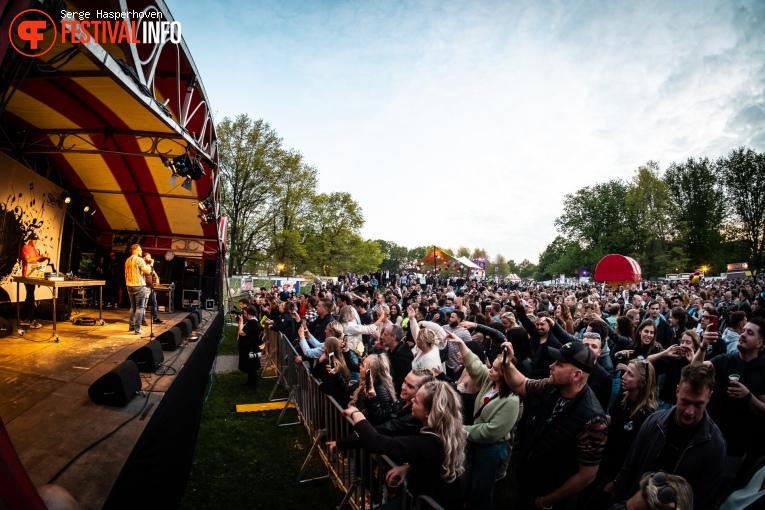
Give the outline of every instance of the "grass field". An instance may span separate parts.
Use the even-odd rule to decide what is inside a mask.
[[[298,484],[296,477],[311,445],[307,434],[303,426],[279,427],[276,423],[278,413],[249,413],[238,416],[234,409],[237,404],[266,402],[276,379],[262,380],[259,390],[255,392],[242,385],[246,376],[241,373],[215,375],[208,387],[209,396],[204,406],[190,479],[181,506],[185,510],[197,510],[245,508],[278,508],[282,510],[303,509],[333,509],[342,500],[342,493],[327,479]],[[236,352],[235,329],[227,327],[218,354],[232,354]],[[327,474],[321,461],[314,458],[304,478],[310,478]],[[290,410],[284,422],[296,422],[295,410]]]
[[[266,402],[276,379],[263,379],[257,393],[242,385],[246,377],[243,373],[215,374],[208,386],[209,395],[205,403],[188,486],[180,508],[184,510],[197,510],[245,508],[276,508],[280,510],[335,509],[342,499],[342,494],[328,479],[297,483],[296,478],[311,445],[308,435],[302,426],[279,427],[276,423],[278,412],[237,414],[234,407],[239,404]],[[496,484],[493,505],[495,509],[511,508],[511,493],[515,460],[513,459],[508,476]],[[237,354],[235,328],[226,326],[218,354]],[[323,463],[315,456],[303,478],[308,479],[326,474]],[[297,421],[295,410],[288,410],[284,423]],[[276,396],[285,396],[281,388]]]

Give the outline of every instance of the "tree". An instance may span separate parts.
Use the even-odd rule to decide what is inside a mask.
[[[690,263],[685,269],[697,268],[715,261],[719,268],[721,262],[715,260],[724,241],[722,227],[726,221],[726,212],[724,192],[720,177],[714,168],[714,164],[706,158],[698,159],[689,158],[685,163],[671,164],[663,177],[673,203],[675,230],[678,244],[686,248]],[[678,263],[673,266],[679,267]]]
[[[492,276],[497,275],[498,278],[502,278],[506,277],[509,273],[509,267],[505,259],[502,255],[498,254],[491,263],[487,263],[486,272],[487,276]]]
[[[519,269],[518,276],[522,278],[530,278],[534,275],[537,270],[537,266],[529,261],[528,259],[524,259],[519,265]]]
[[[753,267],[757,269],[762,269],[764,265],[763,255],[765,251],[765,154],[759,154],[749,149],[741,147],[731,152],[727,157],[720,158],[717,163],[716,168],[724,185],[725,195],[733,213],[735,222],[732,226],[732,232],[747,244]]]
[[[320,269],[322,274],[329,275],[352,269],[347,263],[353,259],[353,248],[359,246],[360,238],[357,233],[364,223],[363,215],[360,207],[347,192],[334,192],[329,194],[323,193],[312,197],[310,208],[306,215],[303,231],[303,239],[306,249],[308,266]],[[377,264],[382,261],[382,255],[379,251],[379,247],[375,244],[380,255],[380,260]]]
[[[471,252],[470,252],[469,248],[462,246],[460,246],[457,251],[456,254],[457,257],[465,257],[469,259],[470,259]]]
[[[628,230],[625,203],[628,187],[622,180],[612,180],[605,183],[600,183],[590,187],[585,187],[572,194],[566,195],[564,199],[564,213],[554,221],[559,232],[569,240],[579,241],[584,248],[598,248],[603,252],[623,253],[628,246],[628,240],[625,235]]]
[[[659,165],[650,160],[646,165],[639,168],[629,185],[625,199],[626,217],[632,228],[624,231],[624,238],[629,240],[630,248],[620,252],[633,257],[640,262],[644,274],[654,276],[667,273],[667,268],[663,263],[668,247],[669,234],[671,230],[672,204],[667,186],[660,175]]]
[[[278,175],[272,191],[270,206],[272,211],[271,236],[271,244],[267,253],[272,260],[290,267],[305,263],[307,254],[301,242],[301,231],[304,227],[305,219],[309,214],[317,184],[317,172],[315,168],[306,164],[301,154],[293,150],[288,151],[280,151],[276,159],[276,164]]]
[[[233,120],[227,117],[222,120],[217,129],[221,177],[221,213],[228,217],[228,231],[229,276],[242,272],[244,266],[266,260],[266,253],[271,243],[271,225],[275,211],[270,206],[276,179],[277,161],[281,154],[281,140],[270,126],[261,119],[253,121],[244,113]]]
[[[397,272],[403,269],[409,269],[412,267],[412,263],[409,259],[408,255],[409,251],[406,247],[400,246],[393,242],[378,239],[374,241],[378,244],[381,253],[383,257],[380,268],[383,271],[387,270],[393,273]]]

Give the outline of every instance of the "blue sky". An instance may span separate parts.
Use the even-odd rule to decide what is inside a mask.
[[[637,167],[653,159],[664,168],[689,157],[717,158],[742,145],[765,152],[765,2],[756,0],[715,2],[537,1],[287,1],[167,0],[174,18],[182,23],[184,37],[199,70],[217,121],[243,113],[266,120],[283,138],[285,147],[297,149],[319,171],[321,191],[349,191],[362,207],[366,222],[362,236],[390,240],[408,247],[426,245],[479,247],[519,262],[526,257],[534,262],[556,234],[553,222],[561,214],[564,194],[613,178],[631,179]]]

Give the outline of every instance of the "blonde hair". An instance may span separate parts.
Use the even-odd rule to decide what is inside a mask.
[[[649,362],[645,363],[639,359],[634,359],[629,361],[628,365],[634,366],[640,379],[643,384],[639,390],[636,404],[630,413],[629,418],[631,419],[637,414],[645,409],[657,410],[658,408],[656,397],[657,393],[657,386],[656,373],[652,363]],[[629,397],[625,390],[621,406],[626,407]],[[647,371],[648,377],[645,376]]]
[[[426,394],[422,404],[428,412],[427,424],[424,431],[433,433],[439,437],[443,447],[442,468],[441,479],[451,483],[464,472],[465,450],[467,438],[467,434],[462,424],[461,401],[455,390],[446,382],[436,380],[425,384],[419,388],[425,390]]]
[[[346,382],[349,381],[350,376],[350,372],[345,362],[340,341],[334,337],[326,337],[324,344],[326,354],[333,353],[334,355],[334,361],[336,365],[338,373],[343,377]]]
[[[344,331],[342,326],[338,321],[333,321],[328,324],[328,329],[332,332],[334,337],[342,342],[344,335]]]
[[[417,339],[429,346],[433,346],[436,341],[436,337],[435,332],[429,329],[423,328],[419,331]]]
[[[500,318],[505,318],[507,319],[511,322],[512,326],[510,327],[515,327],[517,326],[517,322],[514,313],[510,312],[506,312],[502,314]]]
[[[639,489],[644,500],[648,507],[652,509],[661,510],[677,509],[678,510],[691,510],[694,508],[693,501],[693,491],[689,483],[682,476],[671,474],[666,474],[667,478],[667,486],[671,487],[675,492],[677,501],[673,504],[663,504],[658,499],[658,494],[662,487],[658,487],[650,480],[656,472],[647,472],[642,477],[639,485]]]
[[[382,384],[388,391],[391,397],[391,401],[395,402],[397,398],[390,371],[390,363],[386,355],[370,354],[365,358],[365,363],[371,374],[373,381],[379,385]],[[363,373],[350,401],[349,405],[355,405],[363,395],[366,395],[366,378]]]
[[[352,306],[346,305],[341,308],[338,315],[338,319],[341,323],[345,324],[355,320],[355,315],[356,317],[355,311]]]

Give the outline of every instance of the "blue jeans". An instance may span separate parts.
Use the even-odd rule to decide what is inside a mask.
[[[141,325],[144,319],[148,293],[148,288],[144,286],[128,286],[127,289],[131,306],[129,319],[130,325],[136,332],[140,331]]]
[[[469,501],[471,510],[487,509],[491,510],[493,491],[497,469],[508,453],[508,440],[490,444],[481,444],[469,442],[466,450],[465,471],[462,477],[465,500]]]
[[[153,320],[156,322],[158,319],[158,306],[157,302],[156,293],[151,290],[153,289],[147,288],[148,298],[148,302],[147,306],[150,310],[152,314]]]

